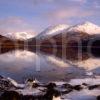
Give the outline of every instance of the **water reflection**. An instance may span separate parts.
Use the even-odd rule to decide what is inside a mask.
[[[32,51],[22,50],[14,50],[16,51],[12,51],[5,53],[1,54],[0,57],[0,74],[8,77],[8,76],[13,78],[20,82],[23,82],[26,78],[31,77],[37,78],[38,80],[43,81],[51,81],[64,80],[68,80],[72,78],[87,77],[86,75],[86,71],[88,70],[93,72],[98,75],[100,75],[100,59],[89,58],[81,61],[75,62],[68,59],[63,59],[58,56],[51,54],[47,52],[43,53],[44,52],[35,52],[31,50]]]

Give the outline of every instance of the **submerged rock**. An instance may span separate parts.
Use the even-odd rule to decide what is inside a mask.
[[[97,95],[97,100],[100,100],[100,94],[98,97]]]
[[[92,90],[96,88],[100,88],[100,84],[98,85],[92,85],[88,87],[90,91],[91,90]]]
[[[81,85],[76,85],[72,87],[74,88],[72,89],[78,90],[79,91],[83,89]]]

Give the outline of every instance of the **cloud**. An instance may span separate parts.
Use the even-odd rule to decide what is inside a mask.
[[[86,0],[71,0],[69,1],[80,2],[86,2]]]
[[[66,23],[70,24],[70,22],[71,20],[71,23],[75,23],[75,20],[79,21],[88,20],[93,20],[98,22],[99,24],[99,20],[98,20],[100,15],[99,12],[100,10],[98,9],[100,5],[100,0],[8,0],[1,0],[0,3],[1,12],[1,16],[3,19],[0,19],[0,32],[10,32],[15,31],[13,32],[26,31],[30,31],[34,32],[36,30],[38,32],[39,32],[49,26],[53,24],[59,24]],[[22,16],[20,17],[15,17],[3,18],[3,17],[7,16]],[[26,18],[28,20],[25,20]],[[8,13],[6,12],[9,11]],[[24,17],[25,19],[23,19]],[[35,27],[35,30],[34,29]]]
[[[49,11],[44,14],[44,18],[50,23],[50,25],[54,24],[52,25],[59,24],[67,24],[65,23],[70,24],[75,24],[80,23],[84,21],[88,21],[87,20],[91,21],[94,19],[91,19],[96,17],[98,12],[96,12],[98,11],[94,9],[94,10],[91,8],[86,7],[83,5],[79,6],[81,5],[77,6],[77,4],[75,4],[73,5],[68,6],[62,5],[64,6],[61,5],[57,7],[55,8],[57,9],[53,9]]]
[[[8,0],[10,1],[6,0],[2,0],[1,2],[0,0],[0,4],[4,4],[8,5],[6,4],[10,5],[14,5],[17,6],[15,5],[20,6],[24,6],[22,7],[26,6],[25,7],[31,6],[35,7],[33,5],[39,4],[48,3],[55,1],[58,1],[56,0]]]
[[[84,11],[78,8],[78,9],[73,8],[69,9],[68,8],[66,9],[59,9],[55,11],[47,13],[48,18],[51,19],[58,19],[56,20],[66,19],[70,18],[75,17],[79,18],[93,15],[95,13],[92,11]]]
[[[93,6],[98,9],[100,9],[100,1],[98,0],[99,1],[96,0],[93,2]]]
[[[31,26],[29,22],[28,23],[25,19],[18,17],[10,17],[6,18],[0,19],[0,31],[3,35],[3,33],[6,34],[4,33],[15,32],[24,32],[22,31],[27,32],[32,32],[34,35],[35,33],[32,26]]]

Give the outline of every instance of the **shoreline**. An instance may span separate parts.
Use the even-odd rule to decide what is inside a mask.
[[[92,78],[76,79],[72,79],[68,82],[62,81],[56,82],[42,83],[38,81],[35,79],[27,79],[24,84],[20,84],[18,83],[14,80],[8,77],[9,78],[1,76],[0,77],[0,100],[15,100],[13,99],[15,96],[16,100],[47,100],[100,100],[100,78]]]

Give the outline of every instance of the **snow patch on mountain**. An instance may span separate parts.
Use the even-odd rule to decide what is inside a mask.
[[[75,32],[79,31],[88,33],[89,34],[100,34],[100,27],[90,22],[85,22],[85,23],[77,25],[71,27],[68,31],[68,32],[72,31],[70,32]]]
[[[71,33],[69,34],[79,32],[84,32],[91,35],[96,34],[100,34],[100,26],[94,24],[90,22],[83,22],[85,23],[75,25],[73,26],[68,25],[64,24],[63,24],[52,26],[48,28],[42,32],[38,35],[35,37],[38,39],[42,39],[49,38],[56,35],[60,34]],[[21,40],[26,40],[30,38],[34,37],[36,36],[32,33],[22,32],[18,32],[14,33],[0,34],[14,40],[16,39]]]
[[[69,25],[62,24],[60,25],[52,26],[48,28],[42,32],[37,36],[37,40],[38,38],[41,39],[42,39],[46,37],[50,37],[61,33],[65,30],[69,28]]]
[[[8,33],[3,35],[11,39],[16,40],[14,39],[20,40],[24,40],[34,37],[34,34],[25,32],[18,32],[14,33]]]
[[[54,26],[52,26],[48,28],[44,31],[40,33],[37,37],[37,39],[43,39],[47,38],[60,34],[71,33],[69,34],[79,32],[84,32],[90,35],[96,34],[100,34],[100,27],[99,26],[94,24],[90,22],[83,22],[85,23],[74,25],[75,26],[70,26],[65,24]]]

